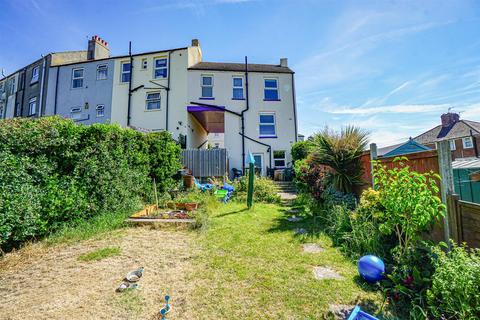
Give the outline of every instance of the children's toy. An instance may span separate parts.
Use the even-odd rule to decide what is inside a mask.
[[[375,317],[361,310],[362,309],[358,306],[356,306],[353,310],[348,319],[349,320],[380,320]]]
[[[358,270],[360,275],[368,282],[373,283],[381,280],[385,272],[385,266],[382,260],[375,256],[371,255],[367,255],[360,258],[358,262]]]
[[[161,319],[164,320],[168,320],[164,317],[170,312],[171,308],[171,307],[169,303],[170,296],[168,295],[166,295],[165,298],[166,303],[165,307],[160,310],[160,313],[162,317]]]
[[[204,191],[210,190],[214,188],[214,185],[209,183],[202,184],[195,178],[194,177],[194,182],[195,186],[203,192]]]

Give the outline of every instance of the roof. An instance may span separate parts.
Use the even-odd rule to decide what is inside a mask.
[[[452,162],[452,165],[453,169],[469,169],[480,168],[480,158],[460,158],[462,159],[458,159]]]
[[[398,156],[413,153],[424,151],[432,150],[432,149],[417,142],[410,138],[407,142],[386,147],[380,148],[377,151],[377,156],[386,157]]]
[[[461,120],[448,127],[442,127],[441,124],[414,138],[415,141],[422,144],[428,144],[433,143],[438,141],[456,139],[466,137],[471,135],[471,133],[476,134],[480,134],[480,123],[478,122],[466,120]]]
[[[245,63],[235,63],[213,62],[200,62],[188,68],[190,70],[197,70],[220,71],[224,71],[245,72]],[[263,64],[248,64],[248,71],[251,72],[276,73],[288,73],[292,74],[294,73],[291,69],[287,67],[283,67],[279,65]]]

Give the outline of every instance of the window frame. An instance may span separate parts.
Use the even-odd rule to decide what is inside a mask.
[[[168,66],[168,58],[166,57],[157,57],[155,58],[154,59],[153,78],[156,79],[164,79],[168,78],[168,71],[169,73]],[[157,73],[156,75],[157,70],[166,70],[165,76],[158,76],[157,78]],[[157,61],[160,60],[165,60],[165,66],[157,67]]]
[[[150,91],[152,92],[147,92],[145,98],[145,111],[150,111],[148,112],[155,111],[160,111],[161,109],[161,91]],[[158,102],[159,108],[149,109],[148,107],[149,103],[156,102],[157,102],[158,99]],[[152,94],[158,94],[158,98],[150,98],[149,100],[149,95],[151,95]]]
[[[451,151],[455,151],[456,149],[456,145],[455,141],[456,141],[455,139],[451,139],[450,141],[449,139],[450,149]]]
[[[74,107],[70,108],[70,118],[74,120],[80,120],[82,115],[82,108],[80,107]],[[74,115],[78,115],[78,117],[74,117]]]
[[[213,100],[214,98],[214,75],[212,74],[201,74],[200,79],[201,91],[201,95],[200,99],[209,99]],[[203,88],[211,88],[211,96],[204,96]],[[205,85],[203,81],[204,78],[211,78],[211,84],[209,85]]]
[[[273,153],[274,168],[286,168],[287,161],[286,160],[286,150],[274,150]],[[283,157],[281,158],[275,158],[275,153],[277,152],[283,152]],[[283,161],[283,165],[278,165],[277,166],[276,161]]]
[[[98,66],[97,64],[96,75],[96,79],[97,81],[106,80],[108,79],[108,65],[106,64],[99,64]],[[105,70],[105,77],[103,78],[99,78],[100,71],[102,71]]]
[[[255,172],[258,169],[260,175],[262,175],[263,171],[264,159],[264,154],[262,153],[253,153],[252,155],[255,161],[255,157],[259,157],[260,159],[260,166],[256,166],[256,160],[254,164]]]
[[[39,80],[39,66],[35,66],[32,70],[31,78],[30,83],[31,84],[37,83]]]
[[[276,116],[275,112],[260,112],[259,115],[258,119],[259,123],[259,137],[262,138],[277,138],[276,121]],[[265,126],[273,126],[274,132],[273,134],[262,134],[262,130],[261,129],[262,125]],[[262,124],[261,118],[262,116],[266,116],[264,115],[273,116],[273,122],[263,123]]]
[[[105,115],[105,106],[104,104],[100,104],[96,106],[96,118],[104,117]],[[99,115],[99,112],[101,109],[102,111],[101,115]]]
[[[32,116],[36,114],[37,112],[37,97],[33,97],[29,99],[28,104],[28,116]],[[32,110],[32,104],[34,106],[33,113]]]
[[[263,79],[264,85],[264,101],[280,101],[279,86],[279,80],[278,78],[274,78],[266,77]],[[275,91],[276,93],[276,99],[268,99],[266,93],[268,91]],[[267,87],[266,85],[266,81],[269,80],[274,80],[276,84],[276,87]]]
[[[472,149],[474,148],[474,144],[473,139],[470,135],[469,137],[466,137],[462,138],[462,141],[463,149]],[[471,146],[467,146],[466,141],[469,141],[471,144]]]
[[[124,61],[120,63],[120,83],[129,83],[131,79],[131,65],[130,61]],[[124,71],[123,67],[125,66],[123,65],[130,65],[130,67],[128,71]],[[128,81],[123,81],[124,79],[124,75],[125,75],[128,74]]]
[[[141,70],[147,70],[148,68],[148,58],[142,58],[141,66]]]
[[[232,79],[232,100],[245,100],[245,84],[244,77],[240,76],[233,76]],[[241,97],[235,97],[235,90],[238,90],[241,89]],[[240,79],[241,81],[241,86],[236,86],[235,83],[235,79]]]
[[[71,87],[72,89],[76,89],[83,88],[84,82],[84,72],[85,72],[84,68],[73,68],[72,71],[71,83]],[[82,72],[82,76],[80,77],[75,77],[75,71],[79,71],[81,70]],[[77,87],[74,86],[75,80],[81,80],[81,86],[77,86]]]

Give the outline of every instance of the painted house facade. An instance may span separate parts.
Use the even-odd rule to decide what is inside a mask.
[[[258,170],[265,175],[268,168],[285,168],[291,164],[290,146],[297,140],[297,126],[294,83],[294,72],[288,67],[286,59],[282,59],[278,65],[204,62],[199,42],[195,38],[188,47],[111,57],[107,42],[95,35],[88,42],[87,51],[81,51],[49,54],[1,81],[8,82],[10,78],[15,78],[14,112],[11,107],[3,107],[4,117],[36,117],[48,115],[59,115],[81,124],[104,123],[113,123],[143,131],[170,131],[173,137],[186,149],[201,149],[213,145],[216,135],[222,137],[222,146],[228,150],[230,168],[244,169],[245,157],[250,151],[254,156]]]

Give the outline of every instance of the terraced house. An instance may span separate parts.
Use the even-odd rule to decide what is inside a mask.
[[[297,138],[297,126],[294,83],[294,73],[288,66],[287,59],[281,59],[279,65],[259,64],[241,63],[220,63],[203,61],[200,43],[196,38],[186,47],[112,57],[107,42],[95,35],[88,42],[88,50],[49,54],[28,66],[0,80],[0,91],[5,92],[0,100],[0,109],[4,118],[52,115],[60,115],[82,124],[103,123],[114,123],[144,131],[156,131],[167,130],[187,149],[202,149],[212,145],[223,146],[228,150],[230,168],[242,168],[247,152],[253,153],[259,171],[265,175],[268,168],[285,168],[291,163],[290,146]]]

